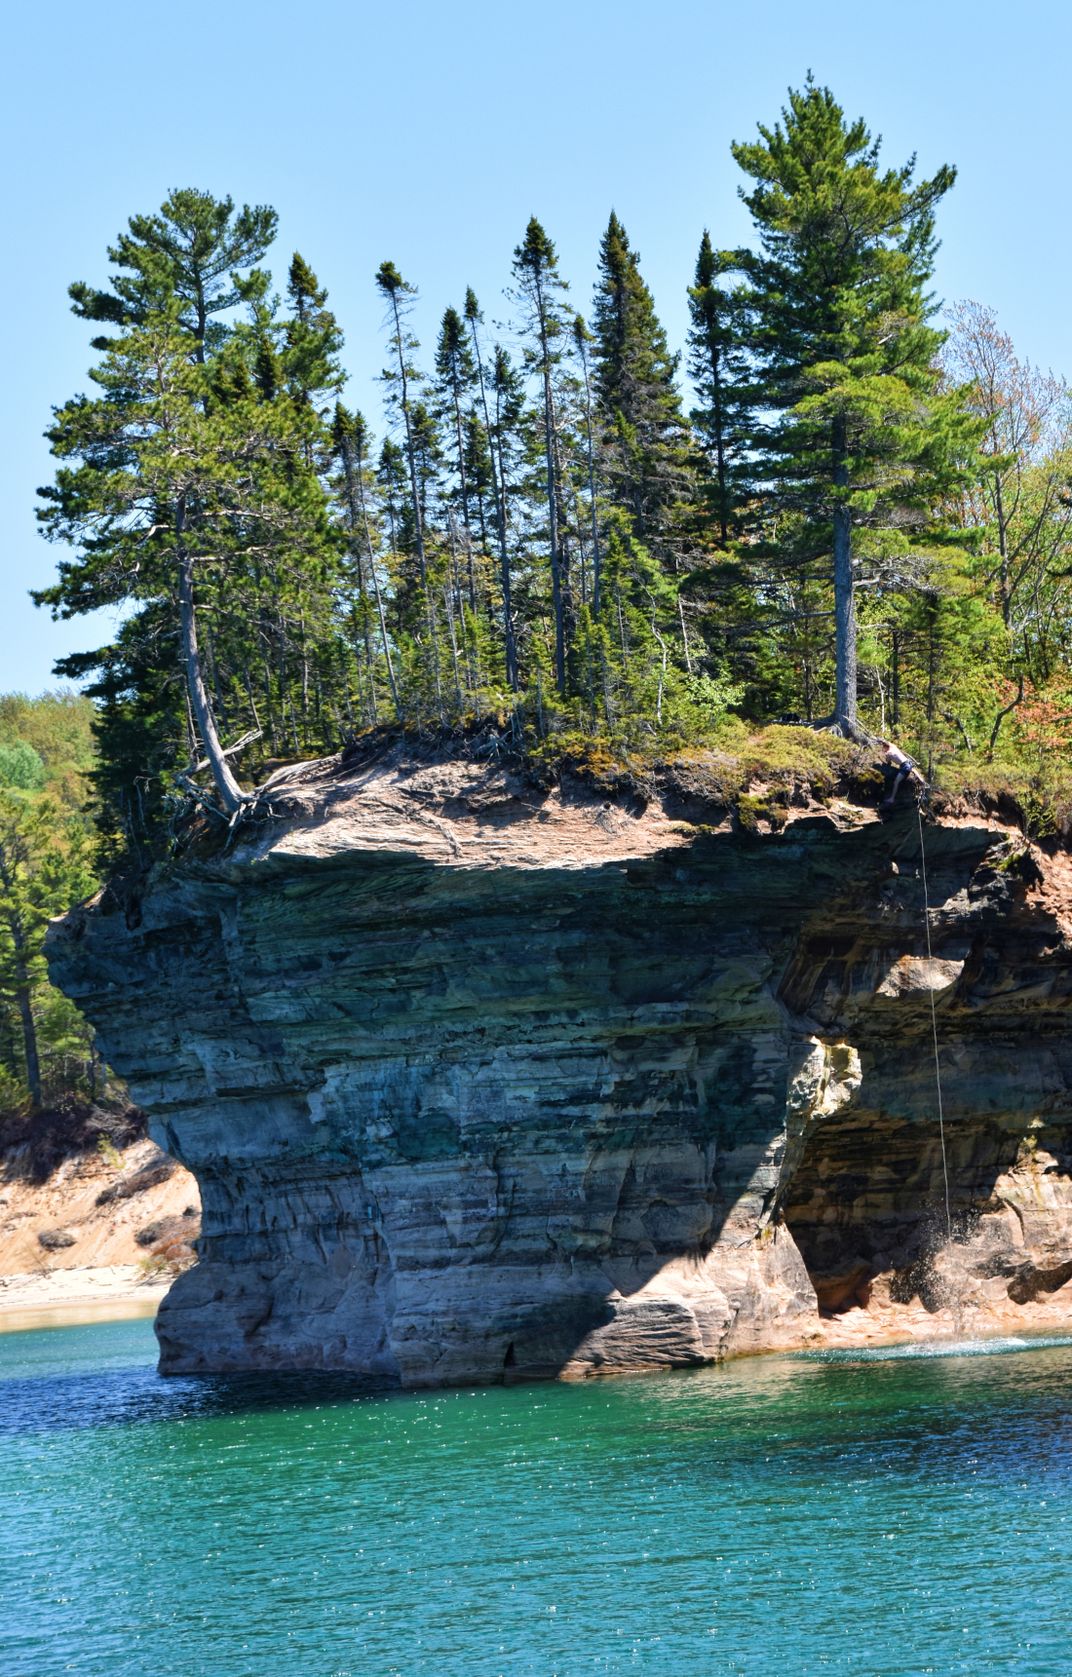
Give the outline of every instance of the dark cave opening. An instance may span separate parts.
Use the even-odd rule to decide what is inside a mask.
[[[941,1143],[937,1123],[925,1124],[859,1112],[820,1123],[808,1138],[798,1168],[783,1195],[780,1210],[806,1265],[822,1314],[834,1315],[871,1302],[874,1278],[886,1276],[890,1303],[907,1303],[916,1295],[928,1310],[948,1303],[948,1278],[938,1272],[932,1259],[948,1243]],[[1006,1126],[989,1115],[946,1123],[946,1153],[953,1238],[985,1270],[989,1263],[992,1274],[1008,1262],[1001,1240],[983,1240],[979,1233],[983,1217],[1004,1210],[999,1180],[1024,1157],[1025,1121]],[[1043,1140],[1058,1148],[1067,1167],[1068,1138],[1063,1131],[1045,1131]]]

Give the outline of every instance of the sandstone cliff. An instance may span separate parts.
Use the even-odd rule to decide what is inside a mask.
[[[915,809],[887,822],[846,803],[798,811],[781,832],[746,831],[679,774],[644,798],[535,788],[496,766],[388,761],[349,772],[334,765],[276,777],[231,848],[159,868],[135,904],[106,897],[54,927],[51,972],[100,1030],[104,1052],[150,1115],[154,1138],[197,1176],[204,1206],[199,1265],[177,1281],[159,1313],[163,1369],[344,1368],[387,1386],[649,1369],[806,1341],[850,1320],[903,1308],[937,1320],[952,1300],[980,1320],[1006,1320],[1009,1310],[1063,1312],[1072,1263],[1069,860],[1037,853],[988,817],[947,818],[927,828],[934,953],[926,957]],[[931,1041],[931,995],[940,1033],[955,1242],[946,1243]]]

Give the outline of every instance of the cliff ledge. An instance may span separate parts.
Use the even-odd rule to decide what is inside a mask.
[[[404,1386],[654,1369],[778,1346],[949,1326],[1064,1320],[1072,1271],[1072,863],[1029,847],[995,819],[966,815],[926,827],[933,953],[927,956],[915,808],[880,823],[873,808],[800,805],[780,832],[747,830],[678,777],[646,799],[571,786],[542,791],[496,765],[391,760],[349,771],[332,764],[276,775],[230,850],[186,856],[153,873],[135,905],[106,894],[51,929],[50,971],[99,1029],[104,1052],[150,1115],[153,1138],[195,1173],[204,1203],[199,1265],[176,1281],[157,1321],[164,1371],[306,1368],[350,1369],[375,1386]],[[932,996],[940,1038],[954,1240],[947,1242],[931,1036]]]

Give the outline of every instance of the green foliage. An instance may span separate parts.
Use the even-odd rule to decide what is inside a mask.
[[[603,445],[603,468],[610,497],[617,506],[628,511],[636,538],[668,558],[674,509],[690,494],[689,445],[675,378],[678,358],[671,354],[649,290],[640,273],[638,255],[631,247],[624,228],[613,211],[601,244],[593,314],[595,382]]]
[[[737,264],[750,282],[744,303],[754,323],[755,383],[765,419],[753,438],[757,477],[764,489],[757,522],[766,551],[778,568],[822,567],[834,584],[837,673],[836,715],[851,727],[857,718],[855,591],[865,577],[853,560],[868,551],[852,542],[857,530],[881,531],[886,539],[872,548],[870,572],[880,584],[911,570],[915,551],[943,540],[939,508],[974,471],[981,426],[966,410],[960,392],[943,388],[936,359],[944,336],[930,324],[935,208],[955,180],[955,170],[942,167],[930,181],[914,182],[914,162],[893,170],[879,166],[879,147],[862,120],[848,121],[830,92],[809,80],[803,90],[791,90],[781,124],[760,127],[759,141],[733,146],[733,156],[755,185],[743,195],[761,239],[760,251],[737,253]],[[775,521],[789,514],[788,543]]]
[[[324,413],[337,370],[338,331],[314,274],[297,255],[289,273],[293,317],[279,319],[263,271],[236,269],[259,258],[275,224],[268,210],[232,212],[231,201],[180,193],[169,198],[159,217],[135,218],[112,255],[130,271],[116,279],[113,300],[79,289],[75,309],[115,323],[116,335],[97,340],[96,397],[80,396],[57,410],[49,438],[60,465],[39,513],[45,534],[75,551],[60,561],[57,583],[35,596],[61,617],[112,604],[126,609],[116,643],[61,665],[66,675],[96,674],[90,693],[102,701],[101,818],[105,831],[136,851],[159,843],[168,807],[159,775],[207,752],[222,791],[220,731],[246,732],[250,718],[274,749],[324,746],[327,720],[320,702],[325,671],[341,668],[336,605],[340,555],[319,470],[327,442]],[[217,318],[244,302],[249,318],[235,322]]]
[[[960,310],[947,347],[930,296],[937,209],[955,174],[886,167],[866,125],[809,79],[753,142],[734,146],[757,236],[753,250],[721,251],[704,232],[688,290],[691,410],[685,419],[674,353],[624,227],[612,213],[600,244],[591,328],[572,307],[554,239],[534,215],[513,252],[513,317],[497,338],[472,291],[444,310],[428,358],[412,329],[416,289],[389,260],[374,275],[384,312],[386,436],[341,402],[343,341],[324,286],[303,254],[292,254],[280,298],[265,267],[276,216],[192,189],[172,193],[156,215],[134,217],[112,250],[109,288],[71,287],[76,315],[108,328],[94,343],[91,391],[57,408],[50,436],[58,467],[40,513],[45,532],[64,547],[56,583],[37,597],[59,616],[118,606],[120,625],[109,645],[65,658],[56,673],[90,685],[65,731],[65,699],[0,701],[0,789],[76,812],[91,789],[103,861],[152,859],[182,827],[191,797],[228,819],[268,763],[325,753],[383,723],[425,738],[492,724],[510,746],[546,763],[593,754],[609,763],[725,753],[734,790],[773,818],[805,781],[821,793],[868,766],[832,736],[782,724],[838,717],[846,732],[896,735],[926,767],[949,777],[1006,773],[1035,813],[1064,807],[1065,693],[1072,650],[1072,416],[1066,387],[1022,365],[985,311]]]
[[[8,744],[0,744],[0,788],[14,789],[24,791],[38,791],[44,786],[46,777],[44,765],[38,753],[24,739]]]
[[[854,763],[858,755],[857,749],[849,742],[831,733],[789,726],[773,725],[751,736],[739,751],[739,759],[750,777],[785,784],[794,782],[808,785],[820,793],[830,791],[840,778]]]
[[[755,399],[747,353],[749,322],[748,296],[744,286],[725,287],[723,280],[734,271],[737,262],[731,254],[715,251],[706,228],[702,236],[690,298],[689,371],[699,400],[691,415],[695,438],[703,456],[705,490],[702,505],[717,540],[725,549],[736,522],[737,509],[747,490],[750,445],[754,426],[753,406]]]
[[[99,1075],[87,1026],[71,1002],[48,984],[42,944],[49,919],[89,893],[94,884],[89,825],[85,811],[91,755],[89,702],[73,695],[55,694],[33,701],[19,695],[0,696],[0,1111],[43,1102],[73,1088],[90,1088]]]

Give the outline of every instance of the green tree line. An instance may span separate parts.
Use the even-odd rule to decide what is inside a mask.
[[[595,739],[634,753],[683,750],[777,718],[897,735],[930,760],[989,758],[1063,726],[1070,632],[1069,415],[1066,387],[1023,366],[985,309],[961,308],[946,336],[932,291],[938,209],[955,172],[887,164],[868,128],[809,78],[772,124],[733,148],[755,234],[748,248],[723,249],[703,230],[687,289],[691,325],[683,355],[670,346],[629,234],[613,212],[598,247],[598,282],[585,315],[576,306],[549,230],[533,216],[523,225],[506,274],[510,327],[496,330],[472,289],[445,308],[434,344],[413,335],[414,284],[388,259],[369,277],[383,305],[383,434],[346,403],[342,337],[321,277],[296,253],[278,289],[267,267],[276,214],[190,189],[173,192],[156,214],[134,216],[111,250],[108,286],[72,285],[73,309],[97,330],[91,390],[56,409],[49,436],[59,466],[39,508],[44,533],[63,546],[56,582],[36,597],[60,616],[119,606],[113,642],[61,661],[58,674],[88,684],[100,754],[95,780],[99,822],[111,847],[149,854],[162,842],[177,798],[198,797],[231,819],[266,762],[318,754],[379,725],[439,735],[491,721],[520,748],[550,752]]]
[[[96,1094],[105,1077],[92,1046],[91,1033],[72,1003],[49,985],[43,954],[43,938],[49,919],[89,893],[93,885],[93,833],[89,816],[89,777],[94,764],[93,708],[88,698],[58,693],[31,700],[22,695],[0,696],[0,1113],[29,1101],[36,1107],[74,1089]]]

